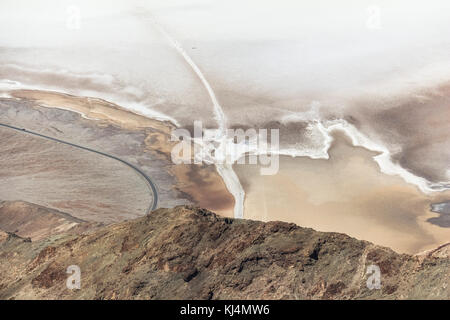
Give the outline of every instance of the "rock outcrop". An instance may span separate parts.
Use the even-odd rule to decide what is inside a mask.
[[[336,233],[324,233],[282,222],[263,222],[222,218],[209,211],[192,207],[181,206],[171,209],[159,209],[144,217],[95,229],[89,233],[75,234],[70,232],[50,236],[42,240],[29,242],[20,237],[0,236],[0,299],[250,299],[450,299],[450,259],[443,249],[434,253],[417,256],[396,253],[392,250]],[[81,271],[81,289],[67,289],[66,281],[69,276],[66,271],[70,265],[78,265]],[[368,289],[367,282],[371,274],[366,274],[369,265],[378,266],[381,276],[381,289]]]
[[[0,230],[7,232],[13,233],[25,238],[29,238],[34,241],[42,239],[54,234],[65,232],[85,221],[73,217],[68,214],[59,211],[23,201],[4,201],[0,203]]]

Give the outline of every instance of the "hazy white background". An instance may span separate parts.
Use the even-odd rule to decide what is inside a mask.
[[[49,73],[46,81],[29,75],[14,74],[12,68],[0,69],[0,77],[31,85],[66,86],[69,92],[88,88],[90,93],[107,90],[94,87],[98,83],[111,88],[111,96],[142,108],[151,108],[175,118],[183,118],[180,105],[200,110],[205,116],[211,116],[209,100],[196,76],[151,24],[152,16],[176,39],[181,43],[216,89],[229,116],[238,119],[233,110],[233,105],[244,107],[254,105],[303,111],[314,100],[344,103],[346,97],[365,94],[386,94],[427,85],[447,79],[450,72],[450,2],[445,0],[418,1],[367,1],[363,0],[323,1],[234,1],[49,1],[1,0],[0,5],[0,67],[13,64],[31,71],[82,75],[90,78],[85,83],[78,78],[76,89],[72,82],[52,81]],[[79,24],[73,24],[73,7],[80,11]]]

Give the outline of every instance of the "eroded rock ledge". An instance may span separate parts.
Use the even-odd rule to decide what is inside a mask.
[[[172,209],[159,209],[144,217],[96,229],[88,233],[81,234],[67,233],[55,235],[39,241],[28,242],[19,237],[0,237],[0,298],[101,299],[329,299],[424,298],[450,299],[449,277],[450,265],[447,246],[420,256],[397,254],[392,250],[336,233],[324,233],[282,222],[262,222],[222,218],[207,210],[186,206],[180,206]],[[78,265],[81,270],[81,290],[66,289],[66,270],[69,265]],[[380,267],[381,273],[381,289],[369,290],[366,285],[367,278],[366,271],[368,266],[374,264]]]

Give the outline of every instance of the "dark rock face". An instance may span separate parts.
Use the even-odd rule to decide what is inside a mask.
[[[445,246],[422,256],[400,255],[389,249],[351,238],[343,234],[318,232],[291,224],[279,222],[262,222],[221,218],[206,210],[190,207],[181,206],[171,209],[159,209],[142,218],[105,227],[80,235],[69,233],[30,243],[18,238],[0,237],[0,273],[5,276],[0,279],[0,298],[101,299],[381,299],[427,298],[450,299],[450,261]],[[81,290],[66,289],[66,270],[69,265],[79,265],[81,272]],[[381,275],[381,288],[370,290],[366,283],[370,275],[366,274],[368,265],[377,265]]]

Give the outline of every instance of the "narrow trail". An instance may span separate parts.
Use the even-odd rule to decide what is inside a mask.
[[[177,41],[171,36],[165,30],[156,20],[152,19],[152,22],[155,27],[168,41],[177,51],[181,55],[185,61],[192,69],[198,77],[207,91],[210,98],[213,104],[214,111],[216,120],[218,124],[219,128],[220,136],[223,136],[227,127],[226,118],[222,108],[219,103],[215,94],[211,86],[205,77],[202,72],[195,63],[190,57],[178,41]]]
[[[180,43],[173,38],[153,17],[152,20],[152,24],[167,40],[176,50],[184,60],[192,69],[201,81],[207,92],[212,102],[216,121],[218,124],[218,131],[215,139],[221,143],[226,143],[224,138],[226,134],[227,124],[227,120],[222,108],[219,103],[213,89],[198,66],[195,63],[183,48]],[[233,196],[235,200],[234,213],[234,218],[243,218],[245,192],[236,174],[233,169],[232,164],[226,163],[215,163],[217,171],[222,178],[228,190]]]
[[[140,169],[132,164],[124,160],[113,155],[109,154],[86,147],[45,135],[25,129],[2,123],[0,123],[1,127],[12,129],[18,131],[22,133],[37,136],[49,140],[64,144],[80,149],[98,154],[119,161],[134,170],[139,176],[143,178],[152,193],[152,198],[151,203],[148,207],[146,212],[147,214],[157,208],[158,196],[156,187],[150,177]]]

